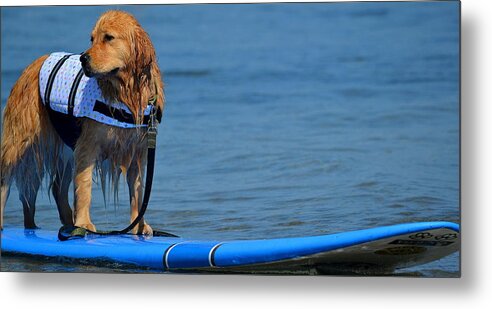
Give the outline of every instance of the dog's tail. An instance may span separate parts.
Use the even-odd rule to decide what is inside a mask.
[[[0,198],[2,217],[11,182],[15,179],[24,209],[26,226],[34,225],[34,209],[37,192],[46,171],[49,176],[49,182],[51,186],[58,167],[58,163],[63,145],[53,128],[49,120],[49,116],[41,100],[39,89],[39,71],[47,56],[43,56],[35,61],[25,69],[13,87],[7,102],[2,123],[2,137],[0,155],[1,184]]]

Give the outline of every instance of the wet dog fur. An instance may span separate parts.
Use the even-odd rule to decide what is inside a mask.
[[[130,193],[131,221],[137,216],[142,203],[143,187],[143,176],[147,152],[146,129],[125,129],[106,125],[87,118],[80,118],[82,131],[73,152],[65,146],[52,126],[46,107],[42,103],[39,88],[39,71],[47,56],[41,56],[25,69],[11,91],[4,113],[1,145],[0,226],[3,227],[3,213],[12,182],[16,183],[24,213],[24,227],[29,228],[36,228],[35,218],[35,204],[37,194],[44,176],[48,175],[50,187],[59,211],[60,220],[63,225],[73,225],[96,231],[90,216],[91,195],[94,169],[107,161],[108,172],[114,179],[118,179],[121,173],[125,174]],[[133,16],[123,11],[108,11],[100,17],[91,33],[91,46],[81,57],[84,72],[87,76],[96,78],[105,98],[108,102],[125,102],[138,122],[143,121],[142,116],[150,98],[157,95],[157,106],[162,112],[164,108],[163,84],[153,45],[148,35]],[[143,219],[133,232],[140,234],[152,234],[152,229]],[[70,208],[68,196],[69,186],[74,181],[74,212]]]

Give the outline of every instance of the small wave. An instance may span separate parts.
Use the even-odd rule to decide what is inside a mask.
[[[348,88],[337,91],[343,96],[349,98],[368,98],[376,96],[376,92],[372,90],[365,88]]]
[[[354,186],[357,188],[364,189],[368,188],[371,188],[379,184],[379,182],[375,181],[365,181],[367,182],[362,182]]]
[[[262,192],[289,191],[298,189],[302,189],[302,187],[301,186],[293,185],[263,185],[265,186],[260,186],[241,189],[234,191],[230,191],[230,193],[255,193]]]
[[[434,205],[439,204],[444,202],[444,200],[443,199],[429,196],[413,196],[415,197],[410,197],[402,199],[397,202],[402,203],[413,203],[423,205]]]
[[[164,74],[167,77],[201,77],[206,76],[211,74],[211,70],[172,70],[168,71],[165,71]]]
[[[433,62],[447,62],[452,63],[453,61],[457,61],[458,56],[450,53],[448,54],[433,54],[425,56],[422,58],[426,61]]]
[[[388,10],[384,9],[368,9],[366,10],[362,10],[353,12],[349,15],[356,17],[380,17],[388,15]]]
[[[386,81],[387,84],[395,85],[402,84],[416,84],[437,83],[442,83],[455,82],[456,80],[454,76],[452,77],[438,77],[434,78],[430,77],[407,77],[409,78],[401,77],[393,78]]]
[[[334,197],[307,197],[305,198],[297,198],[281,201],[275,202],[280,206],[295,206],[313,204],[324,204],[324,203],[333,201]]]
[[[331,148],[327,148],[326,151],[331,152],[352,153],[363,153],[364,151],[364,150],[356,148],[344,147],[333,147]]]
[[[415,216],[416,214],[416,212],[412,211],[402,211],[397,214],[400,216],[406,217]]]
[[[242,224],[238,225],[232,225],[220,227],[214,230],[217,231],[221,232],[230,231],[244,231],[249,230],[252,228],[251,225],[245,224]]]
[[[401,123],[405,121],[412,121],[412,122],[418,119],[429,119],[433,116],[427,113],[420,113],[408,111],[409,112],[402,112],[388,113],[374,117],[373,123],[385,123],[389,122],[392,123],[397,122]]]
[[[239,196],[235,197],[228,198],[224,197],[213,197],[207,200],[206,201],[206,202],[215,203],[235,202],[246,201],[254,200],[257,198],[255,197],[242,196]]]
[[[294,226],[298,226],[303,225],[306,223],[302,221],[289,221],[291,222],[280,223],[277,225],[287,227]]]
[[[365,10],[361,10],[353,12],[350,14],[351,16],[360,18],[361,17],[383,17],[388,15],[388,10],[386,9],[367,9]]]
[[[210,210],[201,210],[198,209],[194,210],[172,210],[168,212],[167,216],[170,218],[192,217],[204,217],[210,213]]]
[[[389,208],[398,209],[405,208],[405,206],[401,204],[397,203],[393,203],[395,204],[392,204],[388,206]]]
[[[341,56],[337,58],[339,62],[344,63],[360,63],[367,62],[369,59],[367,57],[361,56]]]

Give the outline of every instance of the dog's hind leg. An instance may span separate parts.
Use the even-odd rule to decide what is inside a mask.
[[[2,165],[1,171],[0,186],[0,229],[4,228],[3,227],[3,220],[5,205],[9,195],[10,191],[11,182],[11,178],[10,171],[6,169],[5,170]]]
[[[58,165],[53,183],[51,190],[57,206],[60,220],[63,225],[73,225],[73,215],[72,210],[69,203],[69,195],[68,191],[72,180],[73,166],[73,162],[70,158],[66,161],[59,159]]]
[[[36,194],[41,182],[43,157],[43,152],[40,148],[49,137],[49,123],[48,116],[41,101],[39,90],[39,72],[46,56],[39,58],[27,67],[14,85],[7,101],[2,124],[1,157],[0,163],[2,176],[1,178],[0,199],[2,214],[2,220],[1,224],[3,227],[3,214],[11,182],[15,179],[19,188],[20,196],[26,216],[24,220],[26,227],[35,227],[34,218]]]
[[[19,199],[22,203],[24,215],[24,228],[33,229],[37,228],[34,218],[36,209],[36,200],[38,191],[43,177],[44,171],[35,157],[36,153],[31,146],[26,152],[22,158],[22,160],[16,170],[14,175],[19,194]]]

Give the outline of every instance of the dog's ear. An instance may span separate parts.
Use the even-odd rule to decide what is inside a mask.
[[[140,72],[144,72],[148,71],[151,65],[155,58],[155,53],[154,48],[150,39],[147,33],[140,27],[136,27],[133,40],[134,48],[134,56],[135,64],[134,68]]]

